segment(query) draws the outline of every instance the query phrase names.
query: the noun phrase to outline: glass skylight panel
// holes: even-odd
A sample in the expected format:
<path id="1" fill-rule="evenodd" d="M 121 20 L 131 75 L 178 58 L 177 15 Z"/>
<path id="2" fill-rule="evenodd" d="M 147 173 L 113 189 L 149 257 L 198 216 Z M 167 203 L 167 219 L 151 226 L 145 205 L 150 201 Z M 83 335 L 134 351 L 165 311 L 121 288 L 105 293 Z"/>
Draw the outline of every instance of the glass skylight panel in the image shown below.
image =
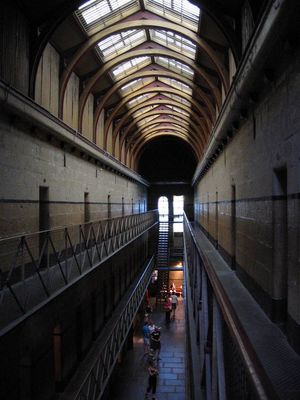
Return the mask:
<path id="1" fill-rule="evenodd" d="M 123 7 L 131 2 L 131 0 L 111 0 L 109 1 L 111 6 L 111 7 L 113 11 L 117 10 L 122 7 Z"/>
<path id="2" fill-rule="evenodd" d="M 167 106 L 169 108 L 173 110 L 186 116 L 189 116 L 189 114 L 184 110 L 175 106 L 169 106 L 171 105 Z"/>
<path id="3" fill-rule="evenodd" d="M 199 20 L 200 12 L 200 8 L 186 0 L 171 0 L 172 5 L 174 10 L 178 12 L 184 14 L 182 15 L 192 20 L 197 21 Z"/>
<path id="4" fill-rule="evenodd" d="M 152 78 L 140 78 L 130 82 L 125 85 L 121 87 L 120 92 L 121 90 L 122 95 L 126 95 L 131 92 L 133 92 L 136 90 L 140 89 L 146 85 L 154 81 L 154 78 L 150 77 Z"/>
<path id="5" fill-rule="evenodd" d="M 119 90 L 124 91 L 125 91 L 129 88 L 133 86 L 139 81 L 142 79 L 140 79 L 132 81 L 125 85 Z"/>
<path id="6" fill-rule="evenodd" d="M 141 127 L 148 123 L 149 122 L 156 119 L 159 116 L 157 115 L 153 115 L 155 116 L 150 116 L 146 118 L 145 118 L 142 120 L 137 122 L 138 126 Z"/>
<path id="7" fill-rule="evenodd" d="M 95 3 L 97 1 L 95 0 L 90 0 L 86 2 L 78 8 L 80 10 L 90 5 L 91 4 Z"/>
<path id="8" fill-rule="evenodd" d="M 191 3 L 187 0 L 148 0 L 146 5 L 152 6 L 155 11 L 167 17 L 169 15 L 176 18 L 177 17 L 180 21 L 185 20 L 196 26 L 198 25 L 200 14 L 200 9 L 195 5 Z"/>
<path id="9" fill-rule="evenodd" d="M 100 18 L 103 17 L 111 12 L 111 8 L 109 6 L 108 2 L 106 0 L 98 2 L 94 1 L 90 1 L 86 3 L 78 9 L 83 9 L 85 10 L 81 12 L 81 16 L 82 16 L 86 24 L 89 25 L 91 24 Z"/>
<path id="10" fill-rule="evenodd" d="M 148 106 L 143 108 L 139 110 L 133 114 L 133 117 L 136 118 L 141 115 L 146 113 L 154 109 L 157 105 L 150 105 L 152 106 Z"/>
<path id="11" fill-rule="evenodd" d="M 195 60 L 196 46 L 193 42 L 178 34 L 174 32 L 154 29 L 150 29 L 150 35 L 152 40 L 178 51 L 179 51 Z"/>
<path id="12" fill-rule="evenodd" d="M 83 27 L 88 31 L 96 24 L 101 23 L 105 25 L 105 22 L 111 18 L 116 15 L 122 16 L 124 10 L 138 5 L 138 0 L 92 0 L 88 1 L 78 8 L 76 14 L 80 21 Z"/>
<path id="13" fill-rule="evenodd" d="M 166 78 L 159 78 L 160 81 L 169 85 L 175 88 L 185 92 L 186 93 L 191 95 L 192 93 L 192 89 L 187 85 L 181 82 L 174 79 Z"/>
<path id="14" fill-rule="evenodd" d="M 172 94 L 165 94 L 166 97 L 170 97 L 173 100 L 180 102 L 180 103 L 188 106 L 191 107 L 191 103 L 187 100 L 179 96 Z"/>
<path id="15" fill-rule="evenodd" d="M 159 56 L 154 58 L 156 63 L 172 70 L 183 75 L 192 79 L 194 75 L 194 71 L 187 65 L 176 60 L 169 58 Z"/>
<path id="16" fill-rule="evenodd" d="M 121 77 L 130 75 L 132 72 L 137 70 L 142 67 L 151 63 L 151 58 L 148 56 L 144 56 L 142 57 L 137 57 L 124 62 L 120 64 L 115 68 L 112 70 L 112 74 L 114 78 L 121 78 Z"/>
<path id="17" fill-rule="evenodd" d="M 146 41 L 146 35 L 145 30 L 128 30 L 130 31 L 121 32 L 117 34 L 109 36 L 98 43 L 98 48 L 102 57 L 102 58 L 106 58 L 113 57 L 119 54 L 123 53 L 129 49 L 145 41 Z"/>
<path id="18" fill-rule="evenodd" d="M 134 106 L 137 104 L 139 104 L 153 96 L 153 93 L 151 97 L 151 94 L 143 94 L 141 95 L 137 97 L 136 97 L 128 102 L 128 105 L 133 107 Z"/>

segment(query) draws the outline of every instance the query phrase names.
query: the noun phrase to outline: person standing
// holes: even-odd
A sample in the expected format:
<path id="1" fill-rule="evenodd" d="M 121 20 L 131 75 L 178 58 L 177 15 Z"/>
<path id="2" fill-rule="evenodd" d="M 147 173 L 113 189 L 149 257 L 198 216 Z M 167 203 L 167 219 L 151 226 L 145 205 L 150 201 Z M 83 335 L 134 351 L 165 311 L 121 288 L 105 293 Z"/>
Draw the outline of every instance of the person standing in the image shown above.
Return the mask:
<path id="1" fill-rule="evenodd" d="M 165 312 L 165 317 L 166 323 L 169 323 L 170 321 L 170 317 L 172 309 L 172 302 L 171 298 L 167 296 L 165 299 L 163 306 L 163 308 Z"/>
<path id="2" fill-rule="evenodd" d="M 160 332 L 160 327 L 159 329 L 156 325 L 155 330 L 150 333 L 150 348 L 153 350 L 154 354 L 154 358 L 156 355 L 156 361 L 160 360 L 159 356 L 160 354 L 161 346 L 160 337 L 161 333 Z"/>
<path id="3" fill-rule="evenodd" d="M 148 373 L 149 374 L 148 379 L 148 385 L 146 393 L 146 397 L 149 398 L 148 396 L 152 390 L 152 400 L 155 400 L 156 389 L 157 383 L 157 377 L 159 373 L 153 362 L 149 362 Z"/>
<path id="4" fill-rule="evenodd" d="M 172 310 L 173 314 L 172 315 L 173 319 L 175 319 L 175 314 L 177 306 L 178 300 L 176 293 L 173 291 L 171 296 Z"/>
<path id="5" fill-rule="evenodd" d="M 144 356 L 149 353 L 150 343 L 150 335 L 149 322 L 147 321 L 145 321 L 142 331 L 143 335 L 144 349 Z"/>
<path id="6" fill-rule="evenodd" d="M 150 316 L 151 316 L 152 310 L 152 308 L 150 302 L 148 302 L 145 309 L 146 313 Z"/>
<path id="7" fill-rule="evenodd" d="M 151 336 L 151 333 L 155 330 L 155 326 L 154 322 L 150 319 L 148 324 L 149 328 L 149 333 Z"/>

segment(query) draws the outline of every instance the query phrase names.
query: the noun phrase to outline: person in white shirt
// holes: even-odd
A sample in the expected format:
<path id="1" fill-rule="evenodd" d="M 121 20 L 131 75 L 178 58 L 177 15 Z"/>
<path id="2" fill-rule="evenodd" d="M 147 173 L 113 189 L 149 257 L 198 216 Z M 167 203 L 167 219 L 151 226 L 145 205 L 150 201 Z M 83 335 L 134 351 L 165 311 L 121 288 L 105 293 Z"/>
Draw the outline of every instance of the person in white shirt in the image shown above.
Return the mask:
<path id="1" fill-rule="evenodd" d="M 175 314 L 177 306 L 178 300 L 176 293 L 173 291 L 171 296 L 172 306 L 172 316 L 174 320 L 175 318 Z"/>

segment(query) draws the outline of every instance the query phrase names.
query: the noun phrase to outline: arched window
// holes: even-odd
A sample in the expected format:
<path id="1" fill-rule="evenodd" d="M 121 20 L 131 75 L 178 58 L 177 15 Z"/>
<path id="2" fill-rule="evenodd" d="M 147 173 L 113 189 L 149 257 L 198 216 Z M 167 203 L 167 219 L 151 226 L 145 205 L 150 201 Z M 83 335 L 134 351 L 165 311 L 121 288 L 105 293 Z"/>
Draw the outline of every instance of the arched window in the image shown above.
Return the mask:
<path id="1" fill-rule="evenodd" d="M 182 195 L 180 196 L 173 196 L 173 203 L 174 223 L 174 232 L 183 232 L 183 221 L 184 201 L 184 196 Z"/>
<path id="2" fill-rule="evenodd" d="M 168 221 L 169 211 L 169 205 L 168 198 L 164 196 L 161 196 L 158 201 L 158 205 L 159 219 L 160 222 L 166 222 Z"/>

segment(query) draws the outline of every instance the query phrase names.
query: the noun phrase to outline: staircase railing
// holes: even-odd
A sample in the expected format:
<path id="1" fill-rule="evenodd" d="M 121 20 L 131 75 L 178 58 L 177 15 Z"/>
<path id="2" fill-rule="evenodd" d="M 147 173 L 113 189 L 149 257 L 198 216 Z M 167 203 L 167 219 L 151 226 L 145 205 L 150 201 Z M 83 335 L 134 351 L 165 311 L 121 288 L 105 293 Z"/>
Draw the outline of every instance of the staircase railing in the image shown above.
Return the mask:
<path id="1" fill-rule="evenodd" d="M 157 223 L 158 217 L 156 210 L 144 213 L 131 215 L 98 221 L 91 222 L 84 224 L 6 238 L 0 240 L 0 267 L 1 275 L 0 298 L 0 330 L 8 326 L 63 289 L 74 282 L 106 260 Z"/>

